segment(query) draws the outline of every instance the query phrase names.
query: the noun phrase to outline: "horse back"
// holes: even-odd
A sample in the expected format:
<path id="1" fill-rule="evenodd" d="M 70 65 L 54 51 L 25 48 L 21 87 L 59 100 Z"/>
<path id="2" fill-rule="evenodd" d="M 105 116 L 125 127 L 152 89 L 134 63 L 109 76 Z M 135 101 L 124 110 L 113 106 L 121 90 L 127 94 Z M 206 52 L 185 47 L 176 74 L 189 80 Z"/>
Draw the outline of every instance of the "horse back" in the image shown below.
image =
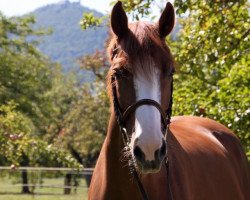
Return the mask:
<path id="1" fill-rule="evenodd" d="M 175 199 L 184 199 L 201 200 L 209 199 L 246 200 L 250 198 L 250 191 L 248 163 L 246 157 L 239 140 L 234 133 L 224 126 L 212 120 L 199 117 L 184 117 L 173 117 L 170 128 L 170 132 L 167 139 L 168 141 L 169 169 L 172 188 Z"/>

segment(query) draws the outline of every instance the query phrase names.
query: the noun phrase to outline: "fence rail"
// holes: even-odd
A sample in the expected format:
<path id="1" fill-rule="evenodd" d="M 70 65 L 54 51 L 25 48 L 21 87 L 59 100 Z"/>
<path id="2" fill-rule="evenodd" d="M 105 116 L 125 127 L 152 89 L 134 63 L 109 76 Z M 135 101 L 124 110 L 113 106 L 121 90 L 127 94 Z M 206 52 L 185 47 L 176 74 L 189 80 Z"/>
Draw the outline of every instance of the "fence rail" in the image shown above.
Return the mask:
<path id="1" fill-rule="evenodd" d="M 0 187 L 8 188 L 8 187 L 10 188 L 15 187 L 19 188 L 24 186 L 29 187 L 44 188 L 53 188 L 64 189 L 68 188 L 66 189 L 74 189 L 79 187 L 77 186 L 70 186 L 54 185 L 50 185 L 34 184 L 15 184 L 13 185 L 6 186 L 2 186 Z M 88 188 L 87 186 L 83 186 L 83 188 Z"/>
<path id="2" fill-rule="evenodd" d="M 14 168 L 10 167 L 0 166 L 0 171 L 2 170 L 19 171 L 25 171 L 23 170 L 32 171 L 59 171 L 72 172 L 76 172 L 84 175 L 87 174 L 92 174 L 93 172 L 93 168 L 85 168 L 81 169 L 71 168 L 64 168 L 48 167 L 18 167 Z"/>
<path id="3" fill-rule="evenodd" d="M 47 190 L 52 195 L 58 195 L 58 189 L 61 190 L 60 194 L 67 194 L 73 192 L 72 194 L 77 191 L 83 193 L 85 196 L 87 193 L 87 191 L 90 180 L 93 173 L 93 168 L 85 168 L 81 169 L 69 168 L 44 167 L 21 167 L 11 168 L 13 167 L 0 166 L 0 199 L 3 194 L 11 192 L 18 193 L 22 192 L 22 188 L 27 187 L 31 190 L 35 189 L 35 193 L 48 193 Z M 22 174 L 24 173 L 28 174 L 29 182 L 22 182 Z M 68 193 L 65 193 L 65 191 L 72 191 Z M 70 174 L 70 178 L 68 177 Z"/>

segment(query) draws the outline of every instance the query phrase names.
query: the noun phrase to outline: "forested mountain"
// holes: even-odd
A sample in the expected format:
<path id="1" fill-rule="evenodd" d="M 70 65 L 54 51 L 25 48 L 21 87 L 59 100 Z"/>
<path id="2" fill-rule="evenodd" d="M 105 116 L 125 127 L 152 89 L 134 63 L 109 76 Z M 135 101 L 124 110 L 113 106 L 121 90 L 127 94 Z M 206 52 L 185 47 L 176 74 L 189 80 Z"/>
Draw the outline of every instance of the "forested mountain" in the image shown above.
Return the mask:
<path id="1" fill-rule="evenodd" d="M 36 28 L 46 28 L 44 29 L 52 28 L 53 32 L 51 35 L 42 37 L 42 40 L 39 46 L 39 49 L 50 57 L 55 61 L 59 62 L 63 65 L 64 71 L 68 71 L 76 67 L 76 59 L 83 55 L 85 55 L 93 52 L 97 49 L 104 49 L 104 42 L 107 37 L 107 27 L 105 26 L 99 27 L 94 29 L 90 29 L 82 31 L 79 23 L 82 17 L 84 12 L 93 12 L 95 16 L 102 16 L 102 14 L 84 7 L 77 2 L 62 1 L 62 2 L 45 6 L 38 9 L 31 13 L 30 14 L 35 16 L 36 20 Z"/>

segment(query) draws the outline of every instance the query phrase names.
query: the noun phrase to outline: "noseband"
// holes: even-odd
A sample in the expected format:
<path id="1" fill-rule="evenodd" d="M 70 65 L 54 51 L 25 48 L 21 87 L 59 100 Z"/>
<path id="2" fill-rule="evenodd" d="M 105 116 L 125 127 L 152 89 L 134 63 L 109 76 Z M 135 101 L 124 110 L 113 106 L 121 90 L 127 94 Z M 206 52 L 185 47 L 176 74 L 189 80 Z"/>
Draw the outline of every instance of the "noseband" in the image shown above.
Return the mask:
<path id="1" fill-rule="evenodd" d="M 172 105 L 173 99 L 172 95 L 173 91 L 173 78 L 171 82 L 170 99 L 168 108 L 165 112 L 159 103 L 154 100 L 150 99 L 142 99 L 138 101 L 126 108 L 127 109 L 123 112 L 120 106 L 117 96 L 116 82 L 117 78 L 116 73 L 114 73 L 111 78 L 112 89 L 113 105 L 117 121 L 120 131 L 122 135 L 123 142 L 128 151 L 130 151 L 130 145 L 129 147 L 130 139 L 130 138 L 126 130 L 125 123 L 126 120 L 131 113 L 135 112 L 137 108 L 144 105 L 153 106 L 159 111 L 161 116 L 162 130 L 165 140 L 166 140 L 167 133 L 169 129 L 170 122 L 172 113 Z M 143 200 L 148 200 L 148 198 L 145 190 L 141 182 L 133 162 L 128 162 L 129 166 L 135 179 L 137 180 L 137 184 L 141 193 L 142 197 Z M 117 56 L 119 49 L 116 45 L 114 49 L 111 56 L 111 60 L 112 60 Z M 166 164 L 167 175 L 169 178 L 169 174 L 168 159 L 166 155 L 166 160 L 165 164 Z M 173 199 L 170 186 L 168 184 L 170 193 L 171 199 Z"/>

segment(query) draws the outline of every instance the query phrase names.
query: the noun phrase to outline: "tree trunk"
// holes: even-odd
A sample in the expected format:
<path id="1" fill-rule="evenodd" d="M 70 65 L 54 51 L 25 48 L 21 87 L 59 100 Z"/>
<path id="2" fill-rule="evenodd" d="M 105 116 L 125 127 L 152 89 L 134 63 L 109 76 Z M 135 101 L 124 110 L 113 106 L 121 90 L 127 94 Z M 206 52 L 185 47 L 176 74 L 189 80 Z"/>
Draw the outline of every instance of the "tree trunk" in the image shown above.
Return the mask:
<path id="1" fill-rule="evenodd" d="M 27 170 L 23 170 L 22 173 L 22 193 L 26 194 L 30 194 L 32 192 L 29 191 L 28 182 L 28 175 Z"/>
<path id="2" fill-rule="evenodd" d="M 70 194 L 71 192 L 71 184 L 72 174 L 71 173 L 67 173 L 65 177 L 64 184 L 64 194 Z"/>

